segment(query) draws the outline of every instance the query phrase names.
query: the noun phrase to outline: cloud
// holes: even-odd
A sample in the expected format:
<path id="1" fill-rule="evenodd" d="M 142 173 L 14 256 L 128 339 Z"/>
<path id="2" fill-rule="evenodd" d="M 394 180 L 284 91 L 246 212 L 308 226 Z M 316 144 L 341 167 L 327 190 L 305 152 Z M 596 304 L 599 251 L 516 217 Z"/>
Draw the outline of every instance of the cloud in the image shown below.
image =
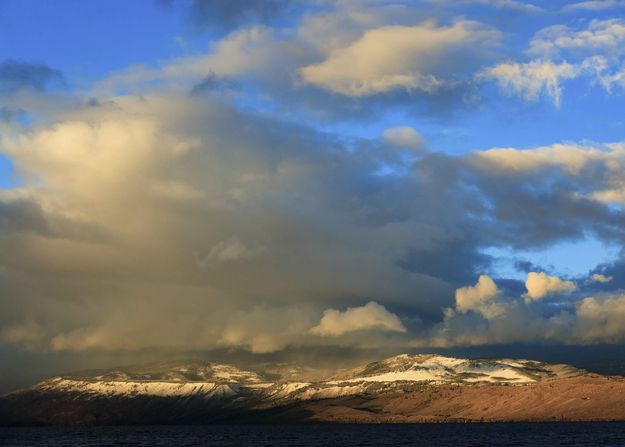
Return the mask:
<path id="1" fill-rule="evenodd" d="M 357 152 L 344 147 L 338 141 L 307 128 L 241 112 L 212 97 L 192 98 L 186 93 L 176 96 L 116 97 L 115 102 L 81 107 L 53 123 L 4 142 L 3 147 L 28 182 L 3 194 L 7 207 L 0 207 L 5 238 L 0 239 L 0 265 L 8 266 L 0 286 L 0 296 L 20 297 L 19 301 L 0 300 L 1 328 L 14 328 L 31 321 L 37 324 L 38 336 L 27 344 L 32 348 L 62 350 L 216 349 L 226 347 L 267 353 L 294 346 L 325 346 L 357 329 L 363 334 L 340 342 L 355 347 L 382 342 L 380 333 L 395 327 L 399 348 L 418 332 L 408 322 L 421 320 L 420 333 L 443 324 L 454 328 L 444 343 L 461 344 L 468 341 L 456 332 L 470 321 L 478 325 L 463 328 L 471 344 L 524 339 L 514 328 L 534 319 L 539 326 L 527 336 L 535 341 L 571 332 L 573 323 L 552 319 L 547 299 L 530 302 L 511 298 L 485 275 L 472 287 L 458 287 L 473 278 L 475 268 L 488 267 L 488 258 L 478 255 L 484 246 L 539 247 L 583 237 L 588 230 L 603 240 L 624 240 L 621 215 L 586 195 L 620 178 L 622 148 L 619 144 L 602 147 L 563 145 L 523 150 L 506 148 L 453 157 L 427 152 L 412 162 L 408 171 L 388 176 L 378 174 L 385 162 L 376 145 L 363 144 Z M 528 287 L 534 297 L 553 291 L 569 291 L 568 281 L 548 277 L 540 292 Z M 358 297 L 379 297 L 375 303 L 342 311 Z M 503 325 L 495 335 L 482 333 L 479 325 Z M 329 309 L 317 325 L 314 317 Z M 381 306 L 401 309 L 396 315 Z"/>
<path id="2" fill-rule="evenodd" d="M 574 194 L 580 198 L 609 204 L 622 203 L 625 199 L 625 184 L 620 173 L 623 168 L 623 156 L 625 149 L 621 143 L 594 146 L 588 145 L 560 144 L 523 150 L 512 148 L 495 148 L 473 154 L 472 161 L 478 168 L 492 173 L 496 175 L 515 174 L 519 176 L 530 175 L 531 170 L 544 176 L 548 171 L 552 173 L 560 172 L 564 175 L 580 183 L 579 188 Z"/>
<path id="3" fill-rule="evenodd" d="M 9 107 L 3 106 L 0 109 L 0 122 L 4 122 L 7 123 L 11 122 L 24 115 L 25 111 L 18 109 L 13 109 Z"/>
<path id="4" fill-rule="evenodd" d="M 596 274 L 592 274 L 590 278 L 586 281 L 586 284 L 597 283 L 601 283 L 605 284 L 611 282 L 613 279 L 613 277 L 595 273 Z"/>
<path id="5" fill-rule="evenodd" d="M 361 38 L 347 46 L 333 50 L 325 61 L 301 68 L 299 72 L 303 81 L 342 95 L 359 97 L 388 92 L 395 89 L 415 90 L 432 93 L 451 81 L 447 75 L 450 71 L 460 70 L 473 62 L 466 57 L 468 51 L 474 58 L 479 58 L 485 48 L 493 47 L 499 41 L 499 32 L 477 22 L 467 21 L 459 21 L 448 27 L 437 27 L 434 23 L 428 22 L 415 26 L 388 26 L 366 31 Z"/>
<path id="6" fill-rule="evenodd" d="M 32 63 L 15 59 L 6 59 L 0 63 L 0 93 L 11 93 L 21 89 L 32 89 L 40 91 L 45 89 L 48 84 L 55 82 L 59 83 L 63 81 L 63 76 L 61 72 L 46 65 L 41 63 Z"/>
<path id="7" fill-rule="evenodd" d="M 523 2 L 515 0 L 468 0 L 467 3 L 473 3 L 487 5 L 492 6 L 498 8 L 511 9 L 529 12 L 538 12 L 543 10 L 542 8 L 535 5 L 527 2 Z"/>
<path id="8" fill-rule="evenodd" d="M 519 11 L 532 12 L 539 12 L 544 10 L 542 8 L 531 3 L 514 0 L 465 0 L 466 3 L 471 3 L 485 5 L 503 9 L 510 9 Z"/>
<path id="9" fill-rule="evenodd" d="M 393 107 L 440 116 L 447 115 L 456 110 L 474 106 L 477 98 L 473 76 L 485 60 L 494 59 L 501 33 L 494 28 L 474 21 L 460 20 L 445 26 L 427 20 L 423 10 L 403 3 L 371 2 L 322 2 L 316 6 L 299 2 L 292 2 L 294 20 L 278 20 L 279 25 L 250 21 L 211 41 L 206 52 L 175 58 L 157 66 L 134 65 L 102 80 L 95 91 L 100 96 L 115 95 L 120 91 L 146 94 L 154 89 L 155 85 L 172 90 L 185 88 L 195 94 L 222 96 L 226 100 L 240 100 L 262 92 L 263 103 L 278 113 L 288 113 L 304 121 L 366 120 L 379 115 L 379 111 Z M 351 66 L 340 68 L 341 61 L 334 62 L 335 55 L 354 54 L 364 68 L 364 75 L 374 86 L 358 92 L 350 87 L 352 79 L 361 79 Z M 321 82 L 308 80 L 302 73 L 324 71 Z M 336 79 L 326 79 L 326 65 L 330 64 L 339 71 Z M 393 38 L 393 46 L 378 45 L 374 39 L 378 36 Z M 379 55 L 380 63 L 367 57 L 371 49 Z M 391 72 L 382 62 L 395 64 Z M 425 81 L 414 88 L 410 86 L 419 79 Z M 344 83 L 339 77 L 344 75 L 349 80 Z M 428 82 L 433 87 L 424 90 Z M 345 93 L 337 93 L 335 86 Z"/>
<path id="10" fill-rule="evenodd" d="M 264 23 L 272 21 L 289 10 L 294 2 L 290 0 L 193 0 L 189 12 L 193 28 L 197 31 L 220 31 L 232 29 L 238 26 L 251 23 Z"/>
<path id="11" fill-rule="evenodd" d="M 500 293 L 488 295 L 487 278 L 455 296 L 454 291 L 474 280 L 475 271 L 489 271 L 491 258 L 483 254 L 484 247 L 544 248 L 563 240 L 578 240 L 589 234 L 616 243 L 624 242 L 622 213 L 595 197 L 595 193 L 622 188 L 622 144 L 562 144 L 531 149 L 499 148 L 456 156 L 425 150 L 397 162 L 400 168 L 387 173 L 391 151 L 398 160 L 404 153 L 387 147 L 418 149 L 424 144 L 416 130 L 408 127 L 390 128 L 381 138 L 355 138 L 346 145 L 341 137 L 238 107 L 232 97 L 212 94 L 190 95 L 191 86 L 212 72 L 221 79 L 270 69 L 255 50 L 256 43 L 273 55 L 280 44 L 269 29 L 239 30 L 220 41 L 207 59 L 182 59 L 163 69 L 167 87 L 141 90 L 143 95 L 100 95 L 98 102 L 75 96 L 59 109 L 43 108 L 41 122 L 30 128 L 15 127 L 12 137 L 2 140 L 1 152 L 11 159 L 22 180 L 19 187 L 1 192 L 0 221 L 0 264 L 5 267 L 0 290 L 0 310 L 0 330 L 10 329 L 4 342 L 42 350 L 93 352 L 154 349 L 191 350 L 239 349 L 259 353 L 310 347 L 325 349 L 338 345 L 355 349 L 392 343 L 398 349 L 441 325 L 462 328 L 472 343 L 521 338 L 513 325 L 508 335 L 503 326 L 495 337 L 479 328 L 536 320 L 541 326 L 530 333 L 535 340 L 550 338 L 549 331 L 571 330 L 571 324 L 548 319 L 559 312 L 547 307 L 551 300 L 528 303 L 509 296 L 503 279 L 489 280 Z M 30 321 L 38 328 L 36 338 L 28 340 L 11 328 L 28 327 Z M 446 343 L 463 343 L 455 328 Z M 344 323 L 341 329 L 328 329 L 335 322 Z M 375 304 L 353 306 L 373 299 Z"/>
<path id="12" fill-rule="evenodd" d="M 555 25 L 547 27 L 537 32 L 530 42 L 530 46 L 527 52 L 531 56 L 543 58 L 559 58 L 567 56 L 585 57 L 589 55 L 619 56 L 624 54 L 623 45 L 625 41 L 625 21 L 621 19 L 611 19 L 601 20 L 595 19 L 590 21 L 586 28 L 574 29 L 565 25 Z"/>
<path id="13" fill-rule="evenodd" d="M 619 18 L 601 20 L 595 18 L 583 27 L 574 28 L 566 25 L 552 25 L 538 31 L 531 40 L 525 53 L 533 59 L 528 62 L 519 62 L 515 61 L 502 63 L 481 71 L 476 76 L 478 80 L 495 80 L 503 92 L 521 97 L 527 101 L 536 101 L 543 95 L 551 99 L 556 107 L 560 108 L 563 92 L 563 81 L 582 78 L 594 85 L 602 86 L 609 95 L 615 86 L 625 87 L 623 64 L 625 36 L 625 22 Z"/>
<path id="14" fill-rule="evenodd" d="M 574 330 L 574 337 L 578 343 L 584 343 L 609 342 L 613 343 L 622 341 L 625 337 L 624 322 L 625 324 L 625 296 L 620 295 L 602 297 L 601 298 L 589 297 L 582 299 L 576 306 L 576 313 L 578 320 Z"/>
<path id="15" fill-rule="evenodd" d="M 359 331 L 369 331 L 373 330 L 389 332 L 406 332 L 406 329 L 397 315 L 390 312 L 383 306 L 373 301 L 372 301 L 361 307 L 350 307 L 343 311 L 332 309 L 325 310 L 319 324 L 310 329 L 311 334 L 328 337 L 335 337 L 343 335 L 347 333 Z"/>
<path id="16" fill-rule="evenodd" d="M 492 279 L 486 275 L 480 275 L 479 279 L 475 286 L 469 286 L 457 289 L 455 294 L 456 304 L 456 308 L 461 311 L 471 310 L 481 303 L 496 298 L 500 292 Z"/>
<path id="17" fill-rule="evenodd" d="M 251 248 L 242 243 L 240 239 L 235 235 L 225 241 L 221 241 L 211 248 L 208 254 L 205 258 L 198 260 L 198 264 L 204 267 L 206 267 L 217 263 L 238 262 L 249 260 L 261 255 L 266 251 L 261 247 L 257 247 Z"/>
<path id="18" fill-rule="evenodd" d="M 418 133 L 414 128 L 407 126 L 400 126 L 387 129 L 384 132 L 382 137 L 384 142 L 394 147 L 418 153 L 423 151 L 425 148 L 425 141 L 421 134 Z"/>
<path id="19" fill-rule="evenodd" d="M 583 1 L 574 3 L 567 5 L 562 10 L 568 12 L 579 11 L 599 11 L 616 8 L 625 7 L 625 2 L 621 0 L 591 0 L 589 1 Z"/>
<path id="20" fill-rule="evenodd" d="M 447 4 L 480 5 L 500 9 L 505 9 L 533 13 L 544 11 L 542 8 L 531 3 L 514 0 L 454 0 L 456 1 L 448 0 L 427 0 L 431 3 L 445 3 Z"/>
<path id="21" fill-rule="evenodd" d="M 554 144 L 554 145 L 522 150 L 514 148 L 494 148 L 474 153 L 474 160 L 481 168 L 502 173 L 523 173 L 542 168 L 559 168 L 571 175 L 579 175 L 590 165 L 599 164 L 618 169 L 620 159 L 623 153 L 622 148 L 615 146 L 609 147 L 604 150 L 595 147 L 570 144 Z"/>
<path id="22" fill-rule="evenodd" d="M 471 311 L 476 311 L 488 319 L 500 316 L 504 311 L 503 307 L 494 301 L 501 293 L 492 279 L 486 275 L 480 275 L 477 283 L 473 286 L 462 287 L 456 290 L 455 297 L 456 304 L 455 309 L 457 312 L 464 313 Z"/>
<path id="23" fill-rule="evenodd" d="M 451 286 L 441 277 L 442 271 L 429 265 L 427 272 L 405 257 L 408 251 L 437 253 L 440 245 L 451 251 L 458 245 L 446 236 L 456 233 L 457 218 L 446 217 L 433 225 L 421 220 L 451 213 L 446 207 L 436 211 L 428 203 L 436 203 L 442 184 L 418 185 L 408 179 L 380 176 L 381 157 L 377 146 L 353 152 L 336 139 L 312 129 L 240 111 L 211 96 L 191 98 L 186 91 L 173 95 L 120 96 L 94 104 L 78 101 L 55 120 L 2 141 L 2 152 L 11 159 L 23 180 L 17 188 L 2 191 L 0 211 L 0 264 L 8 268 L 0 283 L 0 301 L 0 331 L 33 320 L 41 330 L 36 349 L 77 351 L 163 349 L 216 349 L 224 347 L 266 352 L 292 345 L 310 346 L 312 318 L 331 306 L 350 305 L 356 297 L 389 297 L 381 305 L 398 305 L 415 318 L 418 313 L 437 314 L 440 303 L 450 301 Z M 377 335 L 372 333 L 349 342 L 354 345 L 368 345 Z M 471 267 L 460 264 L 449 271 L 463 278 Z M 263 318 L 250 317 L 256 307 L 262 307 Z M 424 296 L 415 302 L 413 290 L 421 290 Z M 423 217 L 423 208 L 432 208 L 432 213 Z M 289 325 L 275 325 L 284 316 Z M 370 305 L 364 314 L 378 309 Z M 10 343 L 20 344 L 15 335 Z"/>
<path id="24" fill-rule="evenodd" d="M 535 60 L 528 63 L 503 63 L 490 68 L 480 73 L 479 78 L 495 80 L 503 91 L 511 95 L 517 95 L 528 101 L 537 101 L 543 94 L 551 99 L 555 107 L 560 108 L 562 93 L 561 81 L 572 79 L 579 75 L 579 69 L 572 65 L 565 62 L 557 64 L 547 61 Z"/>
<path id="25" fill-rule="evenodd" d="M 527 291 L 525 295 L 528 300 L 539 300 L 549 295 L 557 293 L 570 293 L 578 289 L 574 282 L 563 280 L 557 277 L 548 275 L 543 272 L 529 272 L 525 284 Z"/>
<path id="26" fill-rule="evenodd" d="M 498 344 L 507 345 L 517 343 L 542 343 L 547 342 L 571 345 L 580 345 L 610 343 L 619 343 L 625 340 L 625 296 L 621 294 L 603 294 L 596 296 L 585 296 L 570 299 L 566 302 L 553 303 L 528 298 L 528 294 L 517 296 L 511 296 L 500 290 L 493 291 L 494 283 L 480 279 L 488 276 L 482 275 L 476 286 L 459 289 L 474 295 L 476 299 L 471 302 L 471 312 L 460 311 L 458 303 L 455 308 L 446 310 L 444 320 L 439 324 L 434 326 L 428 334 L 413 341 L 415 347 L 443 347 L 474 346 Z M 531 272 L 527 279 L 533 282 L 528 289 L 533 288 L 541 296 L 548 289 L 552 292 L 571 292 L 575 286 L 557 278 Z M 485 304 L 499 310 L 495 313 L 490 314 L 482 312 Z"/>
<path id="27" fill-rule="evenodd" d="M 573 302 L 571 306 L 551 309 L 548 315 L 542 310 L 535 308 L 536 304 L 515 300 L 500 303 L 506 311 L 491 319 L 486 319 L 477 313 L 467 314 L 449 313 L 443 323 L 433 329 L 429 337 L 414 341 L 416 347 L 431 347 L 478 346 L 482 345 L 526 343 L 542 343 L 547 342 L 577 346 L 593 344 L 619 343 L 625 340 L 625 331 L 623 327 L 625 320 L 625 295 L 603 295 L 596 297 L 585 297 Z"/>

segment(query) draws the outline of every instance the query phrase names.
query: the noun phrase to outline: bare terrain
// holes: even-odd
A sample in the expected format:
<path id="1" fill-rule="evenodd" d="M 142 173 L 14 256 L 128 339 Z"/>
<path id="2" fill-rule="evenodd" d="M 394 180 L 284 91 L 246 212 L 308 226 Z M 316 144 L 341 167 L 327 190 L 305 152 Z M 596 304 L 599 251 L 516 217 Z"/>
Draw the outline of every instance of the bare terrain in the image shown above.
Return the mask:
<path id="1" fill-rule="evenodd" d="M 398 423 L 472 421 L 477 422 L 516 421 L 580 421 L 625 420 L 625 379 L 621 377 L 607 377 L 591 374 L 587 374 L 573 378 L 556 379 L 551 381 L 526 384 L 477 384 L 469 385 L 447 384 L 426 385 L 415 391 L 386 393 L 375 396 L 356 396 L 345 398 L 303 402 L 295 408 L 285 410 L 281 416 L 289 419 L 289 412 L 306 415 L 307 420 L 316 421 L 350 423 Z"/>

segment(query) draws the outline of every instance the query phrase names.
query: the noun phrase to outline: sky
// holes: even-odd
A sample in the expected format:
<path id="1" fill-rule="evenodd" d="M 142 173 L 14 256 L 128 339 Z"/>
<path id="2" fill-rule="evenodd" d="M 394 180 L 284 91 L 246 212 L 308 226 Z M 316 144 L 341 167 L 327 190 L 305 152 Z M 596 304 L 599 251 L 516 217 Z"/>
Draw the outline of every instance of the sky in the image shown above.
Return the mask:
<path id="1" fill-rule="evenodd" d="M 153 360 L 196 357 L 235 362 L 286 361 L 335 366 L 407 352 L 442 352 L 455 355 L 520 356 L 581 363 L 601 353 L 603 359 L 619 360 L 625 352 L 625 115 L 625 2 L 618 0 L 568 1 L 474 0 L 135 0 L 80 1 L 0 0 L 0 390 L 7 390 L 59 372 Z"/>

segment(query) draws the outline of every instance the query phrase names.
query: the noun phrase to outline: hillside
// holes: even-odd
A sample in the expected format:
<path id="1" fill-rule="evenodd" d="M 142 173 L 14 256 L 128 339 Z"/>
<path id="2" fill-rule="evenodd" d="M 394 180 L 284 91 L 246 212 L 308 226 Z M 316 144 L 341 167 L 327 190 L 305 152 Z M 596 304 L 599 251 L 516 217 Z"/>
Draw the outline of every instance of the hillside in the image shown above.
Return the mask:
<path id="1" fill-rule="evenodd" d="M 4 424 L 159 424 L 237 422 L 405 422 L 438 421 L 593 420 L 625 419 L 625 379 L 591 374 L 567 365 L 550 364 L 527 360 L 497 359 L 480 360 L 462 359 L 432 355 L 402 355 L 365 365 L 318 381 L 298 381 L 291 371 L 287 376 L 269 378 L 260 372 L 246 371 L 233 366 L 199 361 L 162 363 L 71 374 L 51 378 L 33 386 L 0 397 L 0 420 Z"/>

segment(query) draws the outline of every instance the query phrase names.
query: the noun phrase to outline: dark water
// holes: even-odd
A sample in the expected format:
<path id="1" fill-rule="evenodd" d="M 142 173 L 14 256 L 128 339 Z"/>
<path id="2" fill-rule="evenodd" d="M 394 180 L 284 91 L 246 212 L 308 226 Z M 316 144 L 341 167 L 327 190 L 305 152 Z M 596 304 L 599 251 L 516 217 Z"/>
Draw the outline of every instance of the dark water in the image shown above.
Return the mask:
<path id="1" fill-rule="evenodd" d="M 625 423 L 517 423 L 513 424 L 428 424 L 406 425 L 256 425 L 149 427 L 32 428 L 0 428 L 0 447 L 18 446 L 83 447 L 90 446 L 172 446 L 176 447 L 199 446 L 334 446 L 434 446 L 438 447 L 483 446 L 625 446 Z"/>

